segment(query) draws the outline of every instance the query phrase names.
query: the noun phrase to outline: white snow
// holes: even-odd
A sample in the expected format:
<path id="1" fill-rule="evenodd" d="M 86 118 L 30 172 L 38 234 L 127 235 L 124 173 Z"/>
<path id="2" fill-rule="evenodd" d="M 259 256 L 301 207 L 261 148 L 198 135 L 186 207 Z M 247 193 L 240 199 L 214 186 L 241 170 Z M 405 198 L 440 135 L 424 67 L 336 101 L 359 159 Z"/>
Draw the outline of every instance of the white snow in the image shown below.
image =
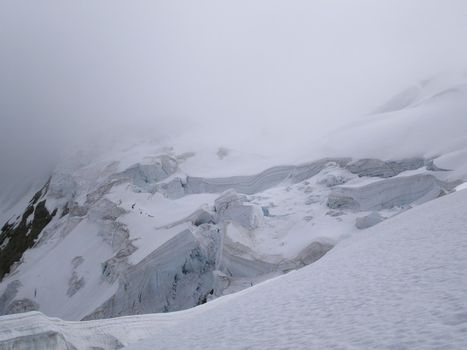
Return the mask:
<path id="1" fill-rule="evenodd" d="M 118 273 L 140 262 L 161 246 L 185 230 L 194 228 L 188 217 L 202 207 L 210 210 L 221 193 L 186 194 L 177 199 L 170 199 L 158 192 L 150 193 L 136 187 L 131 178 L 113 186 L 106 192 L 107 181 L 126 169 L 122 164 L 132 167 L 139 159 L 144 165 L 159 160 L 161 149 L 154 146 L 150 158 L 138 156 L 149 152 L 148 143 L 123 150 L 122 158 L 114 154 L 76 168 L 63 166 L 56 178 L 52 177 L 50 203 L 61 209 L 69 199 L 69 193 L 76 193 L 74 200 L 83 213 L 54 219 L 41 237 L 41 244 L 27 251 L 14 272 L 5 277 L 0 285 L 0 296 L 10 283 L 18 280 L 22 283 L 14 300 L 25 298 L 35 301 L 44 314 L 70 320 L 78 320 L 92 313 L 116 293 L 119 285 Z M 383 217 L 390 217 L 407 208 L 392 207 L 394 196 L 403 198 L 408 190 L 414 191 L 415 187 L 409 182 L 397 189 L 397 183 L 411 176 L 427 177 L 425 168 L 403 172 L 391 179 L 359 177 L 336 163 L 324 161 L 322 170 L 313 176 L 297 183 L 292 182 L 293 177 L 302 174 L 293 167 L 280 167 L 267 170 L 256 176 L 241 177 L 239 188 L 254 192 L 245 197 L 244 207 L 251 207 L 251 217 L 240 218 L 248 211 L 236 213 L 238 220 L 254 220 L 246 225 L 226 217 L 225 235 L 232 243 L 229 248 L 239 257 L 247 259 L 243 264 L 258 261 L 276 265 L 261 271 L 268 277 L 272 268 L 286 270 L 300 266 L 299 254 L 313 242 L 335 245 L 356 232 L 355 221 L 378 207 Z M 329 209 L 329 196 L 340 189 L 351 189 L 361 203 L 361 211 Z M 211 180 L 221 188 L 237 182 L 238 176 Z M 439 195 L 439 188 L 430 188 L 437 182 L 432 178 L 423 189 L 432 194 L 426 200 L 432 199 Z M 241 276 L 231 276 L 228 285 L 248 286 Z M 180 159 L 180 168 L 165 181 L 178 176 L 183 179 L 188 175 L 181 169 L 187 162 Z M 84 262 L 74 270 L 70 263 L 76 256 L 83 256 Z M 266 276 L 250 276 L 251 281 L 261 281 Z M 446 177 L 445 172 L 431 172 L 433 176 Z M 173 150 L 165 150 L 172 157 L 177 157 Z M 372 191 L 363 193 L 362 189 L 371 187 Z M 388 195 L 392 196 L 388 203 L 383 202 Z M 269 211 L 269 215 L 263 215 L 261 209 Z M 108 260 L 113 259 L 107 271 Z M 303 174 L 309 169 L 304 165 Z M 68 292 L 73 287 L 77 292 Z M 111 159 L 119 159 L 119 164 Z M 221 161 L 228 161 L 228 156 Z"/>
<path id="2" fill-rule="evenodd" d="M 372 157 L 382 159 L 399 159 L 413 157 L 436 157 L 458 152 L 465 152 L 467 145 L 467 98 L 467 79 L 466 75 L 446 76 L 441 75 L 420 84 L 417 98 L 403 108 L 391 108 L 386 112 L 382 110 L 375 114 L 371 114 L 348 126 L 343 127 L 322 139 L 317 140 L 315 147 L 328 156 L 338 155 L 343 156 L 349 155 L 359 158 Z M 411 95 L 410 89 L 405 94 Z M 462 174 L 467 175 L 467 171 Z"/>
<path id="3" fill-rule="evenodd" d="M 459 191 L 467 189 L 467 182 L 465 182 L 460 185 L 456 187 L 456 191 Z"/>
<path id="4" fill-rule="evenodd" d="M 282 272 L 278 270 L 251 277 L 233 275 L 224 294 L 238 292 L 185 312 L 76 323 L 46 318 L 37 313 L 0 318 L 0 348 L 14 337 L 54 329 L 80 350 L 94 345 L 110 349 L 135 343 L 132 349 L 287 348 L 437 348 L 450 349 L 467 348 L 467 304 L 466 254 L 467 242 L 467 164 L 467 79 L 463 76 L 453 80 L 437 78 L 417 84 L 357 123 L 339 130 L 324 139 L 313 140 L 320 145 L 286 156 L 276 150 L 248 149 L 256 140 L 243 144 L 232 134 L 224 142 L 222 134 L 200 142 L 198 132 L 177 135 L 165 140 L 120 144 L 103 151 L 88 151 L 68 158 L 54 170 L 46 207 L 60 211 L 43 232 L 37 245 L 24 254 L 22 260 L 0 283 L 0 298 L 10 282 L 21 281 L 15 300 L 28 299 L 39 305 L 39 310 L 48 316 L 77 321 L 92 313 L 117 292 L 121 280 L 104 278 L 103 266 L 114 257 L 117 272 L 139 263 L 185 229 L 197 231 L 189 216 L 201 209 L 213 213 L 215 201 L 229 185 L 246 194 L 240 210 L 219 223 L 237 256 L 252 264 L 256 262 L 297 267 L 297 258 L 306 247 L 315 242 L 336 245 L 324 258 L 298 271 L 257 284 Z M 355 160 L 374 157 L 383 160 L 398 160 L 411 157 L 433 158 L 435 166 L 449 171 L 432 171 L 428 166 L 406 171 L 387 179 L 358 175 L 332 162 L 308 178 L 295 181 L 294 177 L 313 172 L 306 167 L 268 167 L 294 164 L 333 155 L 350 156 Z M 36 190 L 33 186 L 0 194 L 0 218 L 6 220 L 20 215 Z M 121 174 L 132 167 L 159 164 L 162 156 L 179 165 L 143 189 L 133 173 L 122 180 Z M 188 179 L 200 187 L 191 192 L 183 187 L 180 198 L 165 197 L 155 186 L 178 179 L 189 188 Z M 360 232 L 355 226 L 356 220 L 367 215 L 386 220 Z M 59 217 L 65 205 L 71 203 L 73 215 Z M 343 208 L 349 198 L 362 203 L 356 208 Z M 84 284 L 70 292 L 70 288 L 82 278 Z M 217 153 L 222 146 L 229 149 L 220 158 Z M 338 202 L 335 207 L 328 205 L 332 195 Z"/>
<path id="5" fill-rule="evenodd" d="M 20 280 L 22 284 L 17 296 L 18 299 L 27 298 L 40 304 L 42 312 L 50 316 L 59 316 L 66 319 L 79 319 L 85 316 L 87 312 L 96 308 L 115 292 L 116 286 L 110 285 L 101 280 L 102 269 L 101 264 L 112 255 L 111 249 L 103 243 L 98 234 L 98 227 L 86 221 L 82 221 L 66 237 L 60 238 L 61 229 L 57 229 L 54 237 L 46 241 L 40 249 L 27 250 L 23 257 L 23 264 L 29 268 L 17 269 L 15 273 L 10 276 L 10 280 Z M 85 281 L 84 287 L 71 298 L 67 295 L 68 283 L 72 273 L 72 259 L 77 256 L 83 257 L 83 263 L 78 267 L 77 272 Z"/>
<path id="6" fill-rule="evenodd" d="M 200 306 L 195 316 L 181 322 L 175 327 L 164 327 L 149 339 L 128 347 L 128 349 L 243 349 L 251 348 L 274 349 L 346 348 L 365 349 L 461 349 L 467 347 L 467 258 L 465 252 L 467 248 L 467 192 L 462 191 L 431 202 L 388 220 L 343 242 L 319 261 L 300 270 L 264 283 L 210 306 L 207 310 Z"/>
<path id="7" fill-rule="evenodd" d="M 217 195 L 215 194 L 200 194 L 183 197 L 179 199 L 173 200 L 167 199 L 159 193 L 152 194 L 144 193 L 136 193 L 124 185 L 114 187 L 107 197 L 116 203 L 123 203 L 119 206 L 123 208 L 129 213 L 122 215 L 119 221 L 127 225 L 130 233 L 130 239 L 134 239 L 134 244 L 138 249 L 130 258 L 131 263 L 136 264 L 146 256 L 187 227 L 187 223 L 182 223 L 171 228 L 170 225 L 182 219 L 187 217 L 204 204 L 213 202 Z"/>
<path id="8" fill-rule="evenodd" d="M 459 191 L 414 208 L 345 240 L 319 261 L 300 270 L 275 278 L 193 309 L 174 313 L 137 316 L 86 322 L 68 322 L 46 318 L 37 313 L 30 313 L 1 317 L 0 348 L 8 349 L 17 336 L 30 341 L 39 334 L 49 331 L 57 332 L 78 349 L 100 346 L 106 349 L 117 349 L 116 343 L 126 345 L 128 349 L 307 349 L 462 349 L 467 347 L 467 256 L 465 252 L 467 248 L 467 192 Z M 35 343 L 35 349 L 54 349 L 42 339 Z"/>

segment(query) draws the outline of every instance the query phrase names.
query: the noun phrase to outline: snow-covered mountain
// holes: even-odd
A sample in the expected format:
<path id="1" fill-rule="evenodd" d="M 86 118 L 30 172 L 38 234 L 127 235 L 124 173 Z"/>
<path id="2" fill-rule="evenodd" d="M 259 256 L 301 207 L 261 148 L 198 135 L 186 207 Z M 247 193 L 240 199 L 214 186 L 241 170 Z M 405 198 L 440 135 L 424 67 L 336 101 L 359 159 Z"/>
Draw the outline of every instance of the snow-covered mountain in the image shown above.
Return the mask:
<path id="1" fill-rule="evenodd" d="M 270 349 L 347 348 L 369 349 L 382 348 L 461 349 L 465 347 L 465 325 L 467 321 L 467 276 L 465 271 L 467 240 L 466 230 L 467 190 L 461 190 L 405 212 L 365 231 L 360 231 L 342 242 L 317 262 L 304 268 L 195 308 L 175 313 L 154 314 L 84 322 L 67 322 L 35 312 L 4 316 L 0 330 L 0 348 L 5 349 L 116 349 L 129 345 L 127 349 L 229 349 L 266 348 Z"/>
<path id="2" fill-rule="evenodd" d="M 429 79 L 407 90 L 358 123 L 340 129 L 319 142 L 320 148 L 292 156 L 290 164 L 271 155 L 261 155 L 222 145 L 197 147 L 183 142 L 183 134 L 171 143 L 151 141 L 120 145 L 102 152 L 93 149 L 66 157 L 40 185 L 35 184 L 21 193 L 2 193 L 3 227 L 0 236 L 0 313 L 4 315 L 28 311 L 40 312 L 0 317 L 0 349 L 39 348 L 116 349 L 133 343 L 135 349 L 164 348 L 254 348 L 261 344 L 268 348 L 347 347 L 366 348 L 420 345 L 426 348 L 465 345 L 467 273 L 462 269 L 467 238 L 464 231 L 467 197 L 462 189 L 467 179 L 467 78 L 458 77 Z M 186 311 L 164 315 L 149 315 L 76 323 L 69 323 L 48 317 L 77 321 L 176 311 Z"/>

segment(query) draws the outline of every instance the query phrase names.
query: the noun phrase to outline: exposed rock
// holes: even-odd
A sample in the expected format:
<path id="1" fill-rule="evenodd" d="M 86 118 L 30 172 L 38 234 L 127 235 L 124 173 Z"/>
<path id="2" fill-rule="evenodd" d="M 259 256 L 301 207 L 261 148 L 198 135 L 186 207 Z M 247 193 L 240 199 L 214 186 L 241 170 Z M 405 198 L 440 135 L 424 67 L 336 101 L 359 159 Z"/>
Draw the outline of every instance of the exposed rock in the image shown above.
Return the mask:
<path id="1" fill-rule="evenodd" d="M 391 178 L 402 171 L 416 168 L 422 163 L 417 159 L 388 162 L 370 159 L 351 162 L 349 158 L 324 159 L 303 165 L 274 167 L 255 175 L 220 178 L 175 177 L 178 160 L 168 156 L 156 158 L 154 164 L 137 164 L 115 175 L 116 167 L 107 169 L 109 177 L 100 177 L 77 196 L 73 195 L 76 184 L 72 178 L 64 176 L 51 180 L 51 197 L 67 200 L 60 207 L 66 204 L 65 217 L 48 225 L 41 237 L 53 231 L 58 239 L 65 237 L 85 217 L 96 229 L 96 233 L 111 249 L 102 265 L 102 285 L 114 284 L 112 292 L 118 287 L 117 292 L 98 308 L 84 318 L 89 319 L 136 314 L 182 310 L 205 302 L 213 296 L 219 296 L 237 278 L 254 278 L 272 273 L 277 274 L 312 263 L 320 258 L 333 247 L 330 243 L 314 242 L 301 251 L 296 259 L 284 259 L 280 245 L 287 241 L 278 241 L 277 255 L 255 252 L 255 230 L 264 222 L 269 225 L 282 215 L 266 218 L 274 204 L 265 204 L 270 200 L 281 201 L 269 193 L 254 198 L 247 196 L 280 185 L 280 191 L 288 191 L 291 198 L 297 189 L 311 194 L 299 193 L 297 205 L 321 203 L 314 208 L 300 208 L 293 217 L 313 220 L 312 215 L 323 215 L 322 209 L 327 193 L 331 192 L 327 203 L 330 209 L 326 214 L 342 221 L 340 216 L 348 213 L 344 209 L 371 211 L 422 202 L 449 192 L 449 186 L 430 175 Z M 133 245 L 128 229 L 119 219 L 126 211 L 122 209 L 132 205 L 144 208 L 138 199 L 131 198 L 123 205 L 124 196 L 107 196 L 115 185 L 129 183 L 135 191 L 150 192 L 158 191 L 168 198 L 176 199 L 188 194 L 203 193 L 221 193 L 212 206 L 204 205 L 187 217 L 163 227 L 167 229 L 184 223 L 183 228 L 189 227 L 158 248 L 135 265 L 131 265 L 128 258 L 137 248 Z M 71 271 L 63 283 L 68 282 L 67 295 L 71 298 L 83 287 L 87 294 L 92 283 L 79 267 L 84 257 L 78 256 L 71 261 Z M 27 225 L 35 223 L 35 218 L 45 207 L 45 191 L 35 196 L 24 215 L 14 223 L 5 226 L 6 230 L 16 230 L 24 220 L 25 236 L 35 234 Z M 13 283 L 0 297 L 0 311 L 33 309 L 39 306 L 26 299 L 14 300 L 19 287 Z M 341 186 L 350 178 L 357 180 L 349 171 L 362 176 L 377 176 L 386 179 L 369 184 L 358 186 Z M 356 226 L 362 228 L 372 226 L 376 220 L 372 214 L 357 219 Z M 0 254 L 11 245 L 12 235 L 0 235 Z M 241 232 L 236 237 L 243 242 L 233 241 L 234 233 L 229 238 L 226 228 L 230 222 Z M 294 213 L 294 205 L 286 197 L 285 211 L 278 210 L 284 217 Z M 301 182 L 316 175 L 311 181 Z M 75 255 L 84 253 L 70 253 L 70 258 Z M 258 242 L 263 239 L 261 230 Z"/>
<path id="2" fill-rule="evenodd" d="M 2 248 L 0 251 L 0 282 L 6 273 L 9 273 L 13 264 L 19 261 L 26 250 L 34 245 L 39 235 L 56 214 L 57 210 L 55 210 L 51 213 L 46 209 L 45 200 L 39 202 L 40 199 L 43 198 L 48 188 L 48 182 L 42 189 L 35 194 L 26 210 L 17 222 L 13 223 L 7 223 L 2 227 L 0 235 L 0 245 Z"/>

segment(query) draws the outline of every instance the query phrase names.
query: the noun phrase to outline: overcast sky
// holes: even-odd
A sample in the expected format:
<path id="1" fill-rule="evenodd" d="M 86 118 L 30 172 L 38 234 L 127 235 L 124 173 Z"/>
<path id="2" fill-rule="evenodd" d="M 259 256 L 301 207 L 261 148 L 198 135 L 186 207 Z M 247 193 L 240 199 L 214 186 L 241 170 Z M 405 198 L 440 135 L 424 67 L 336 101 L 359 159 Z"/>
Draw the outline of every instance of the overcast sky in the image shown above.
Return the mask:
<path id="1" fill-rule="evenodd" d="M 396 92 L 417 81 L 446 70 L 467 70 L 467 0 L 240 0 L 230 1 L 208 0 L 125 1 L 115 0 L 48 1 L 0 0 L 0 159 L 3 169 L 17 166 L 12 159 L 23 163 L 51 155 L 72 139 L 84 140 L 92 129 L 104 134 L 136 133 L 148 130 L 161 137 L 182 126 L 204 128 L 208 139 L 210 130 L 240 131 L 246 124 L 257 130 L 283 133 L 286 142 L 293 143 L 296 135 L 314 135 L 328 126 L 350 121 L 354 117 L 372 110 Z"/>

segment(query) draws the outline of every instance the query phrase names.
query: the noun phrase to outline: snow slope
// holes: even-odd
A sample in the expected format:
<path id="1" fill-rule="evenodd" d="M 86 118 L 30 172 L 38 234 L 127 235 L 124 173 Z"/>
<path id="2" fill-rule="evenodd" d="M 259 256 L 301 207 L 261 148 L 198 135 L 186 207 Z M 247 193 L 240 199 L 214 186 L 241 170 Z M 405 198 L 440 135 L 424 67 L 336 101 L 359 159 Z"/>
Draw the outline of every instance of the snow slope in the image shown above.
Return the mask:
<path id="1" fill-rule="evenodd" d="M 279 349 L 332 348 L 401 349 L 426 348 L 461 349 L 467 347 L 467 255 L 467 191 L 461 191 L 406 212 L 343 242 L 319 261 L 310 266 L 263 284 L 205 312 L 200 308 L 198 316 L 158 333 L 152 339 L 136 344 L 128 349 L 168 349 L 179 348 L 202 349 L 235 349 L 258 348 Z"/>
<path id="2" fill-rule="evenodd" d="M 90 163 L 69 167 L 65 164 L 54 172 L 43 196 L 47 208 L 57 213 L 40 234 L 34 247 L 25 251 L 19 263 L 15 264 L 0 283 L 0 314 L 38 310 L 48 315 L 70 320 L 94 319 L 154 312 L 176 311 L 199 305 L 213 298 L 233 292 L 265 279 L 314 262 L 340 241 L 360 228 L 366 228 L 414 206 L 450 192 L 458 184 L 445 181 L 449 173 L 435 169 L 429 160 L 418 158 L 387 162 L 376 160 L 353 160 L 349 158 L 328 158 L 297 165 L 271 167 L 256 174 L 224 177 L 193 177 L 184 168 L 186 157 L 164 148 L 150 151 L 139 145 L 118 156 L 99 158 Z M 7 237 L 1 241 L 6 252 L 11 248 Z M 138 153 L 151 155 L 141 157 Z"/>
<path id="3" fill-rule="evenodd" d="M 123 345 L 130 349 L 246 349 L 250 348 L 289 349 L 460 349 L 467 347 L 467 256 L 465 252 L 467 248 L 467 190 L 460 190 L 393 217 L 374 227 L 354 235 L 341 243 L 316 263 L 232 295 L 223 297 L 193 309 L 174 313 L 138 316 L 87 322 L 66 322 L 32 313 L 2 317 L 0 331 L 0 349 L 26 349 L 33 344 L 35 349 L 58 349 L 66 343 L 80 349 L 88 349 L 92 346 L 115 350 Z"/>
<path id="4" fill-rule="evenodd" d="M 88 320 L 184 310 L 208 302 L 205 306 L 184 313 L 125 319 L 137 330 L 153 321 L 168 334 L 157 333 L 158 341 L 170 348 L 170 341 L 184 339 L 178 331 L 200 326 L 199 334 L 240 319 L 255 329 L 256 321 L 245 306 L 244 291 L 230 298 L 225 296 L 313 263 L 310 267 L 266 283 L 279 286 L 275 292 L 254 287 L 248 296 L 264 309 L 261 315 L 283 329 L 270 328 L 279 334 L 295 331 L 281 323 L 306 307 L 289 302 L 296 299 L 309 302 L 320 323 L 302 314 L 299 319 L 310 324 L 313 331 L 307 341 L 328 332 L 323 325 L 339 327 L 331 312 L 340 305 L 365 325 L 373 322 L 373 313 L 380 312 L 386 325 L 395 332 L 394 322 L 405 323 L 390 313 L 391 307 L 372 298 L 369 303 L 377 309 L 350 312 L 354 305 L 368 305 L 352 291 L 374 293 L 391 301 L 389 290 L 400 295 L 399 287 L 415 299 L 414 287 L 427 285 L 433 281 L 406 280 L 404 273 L 436 278 L 420 266 L 438 263 L 445 277 L 459 272 L 438 259 L 463 259 L 455 249 L 440 258 L 441 251 L 450 247 L 441 241 L 461 224 L 446 211 L 458 212 L 454 202 L 464 209 L 463 195 L 450 193 L 461 190 L 467 180 L 467 78 L 459 75 L 456 79 L 435 78 L 421 83 L 398 96 L 358 123 L 334 132 L 321 146 L 282 158 L 273 151 L 261 154 L 249 147 L 260 139 L 246 145 L 221 143 L 222 137 L 200 139 L 200 134 L 178 135 L 164 140 L 117 144 L 102 151 L 91 149 L 71 154 L 52 171 L 49 181 L 0 193 L 1 217 L 7 221 L 0 234 L 0 315 L 37 310 L 48 316 L 69 320 Z M 68 323 L 51 321 L 59 331 L 49 339 L 57 343 L 71 336 L 78 349 L 96 338 L 80 340 L 80 326 L 86 334 L 104 325 L 113 340 L 104 337 L 104 348 L 133 343 L 156 330 L 125 338 L 119 334 L 120 322 Z M 433 228 L 423 222 L 426 216 L 419 206 L 429 201 L 446 205 Z M 434 323 L 438 311 L 425 315 L 423 310 L 433 303 L 423 287 L 420 315 Z M 34 328 L 36 323 L 48 327 L 47 319 L 36 314 L 19 320 Z M 274 314 L 261 299 L 263 292 L 285 315 Z M 199 319 L 194 326 L 183 315 L 194 317 L 210 308 L 209 320 Z M 399 260 L 417 264 L 420 274 L 397 265 Z M 399 220 L 412 231 L 414 242 L 397 227 Z M 351 333 L 341 339 L 344 345 L 356 342 Z M 399 304 L 391 300 L 394 309 L 409 304 L 403 296 Z M 407 320 L 421 327 L 418 317 L 407 315 Z M 322 303 L 331 309 L 326 316 L 317 306 Z M 434 235 L 428 239 L 422 237 L 421 227 Z M 221 327 L 229 346 L 234 339 Z M 430 336 L 441 330 L 427 325 Z M 181 325 L 174 328 L 165 325 L 169 320 Z M 451 280 L 446 280 L 445 290 L 452 288 Z M 338 301 L 334 307 L 326 293 Z M 3 319 L 14 323 L 17 318 L 10 316 Z M 438 236 L 443 224 L 448 232 Z M 343 314 L 339 319 L 350 324 L 349 319 Z M 462 246 L 461 238 L 454 236 L 457 245 Z M 381 269 L 389 264 L 397 271 Z M 280 300 L 279 289 L 284 291 L 284 301 Z M 457 334 L 450 327 L 448 334 Z M 333 324 L 323 321 L 327 316 Z M 315 269 L 312 277 L 305 277 Z"/>
<path id="5" fill-rule="evenodd" d="M 350 125 L 343 127 L 329 135 L 316 146 L 328 156 L 338 155 L 342 156 L 349 155 L 360 158 L 398 159 L 414 157 L 442 157 L 438 162 L 445 164 L 444 157 L 460 156 L 466 158 L 467 134 L 467 74 L 446 75 L 437 76 L 419 83 L 398 95 L 389 101 L 374 113 L 366 116 Z M 451 162 L 447 168 L 453 168 Z M 464 168 L 463 175 L 467 174 Z"/>

